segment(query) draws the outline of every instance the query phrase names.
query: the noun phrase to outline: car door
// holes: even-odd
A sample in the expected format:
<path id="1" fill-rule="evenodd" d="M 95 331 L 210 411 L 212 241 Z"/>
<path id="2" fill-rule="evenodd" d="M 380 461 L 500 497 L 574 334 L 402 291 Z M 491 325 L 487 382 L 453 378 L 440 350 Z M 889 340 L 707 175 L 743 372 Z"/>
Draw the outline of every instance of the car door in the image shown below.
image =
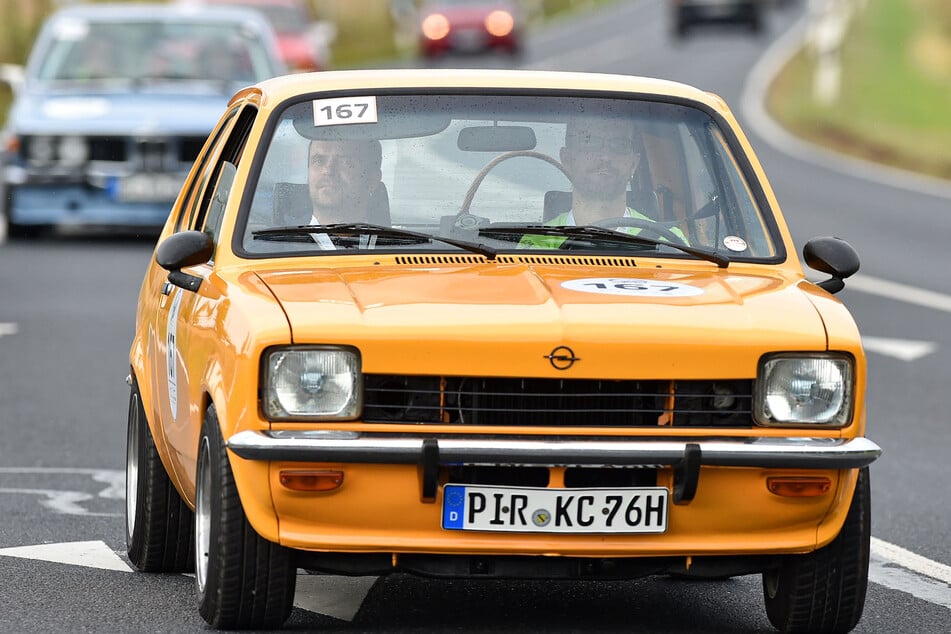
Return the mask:
<path id="1" fill-rule="evenodd" d="M 196 438 L 201 423 L 200 400 L 201 369 L 196 362 L 198 354 L 190 349 L 191 331 L 203 300 L 205 283 L 196 291 L 187 290 L 166 281 L 152 288 L 159 295 L 151 329 L 152 384 L 156 395 L 156 412 L 161 422 L 155 438 L 168 449 L 172 469 L 187 495 L 193 488 L 188 484 L 193 478 L 194 446 L 188 446 L 189 439 Z M 234 176 L 235 152 L 228 150 L 234 147 L 236 123 L 241 117 L 241 110 L 236 107 L 224 116 L 210 144 L 199 158 L 188 194 L 182 201 L 175 224 L 175 231 L 202 230 L 211 209 L 220 224 L 220 212 L 229 195 Z M 213 261 L 184 269 L 187 273 L 206 280 L 213 269 Z"/>

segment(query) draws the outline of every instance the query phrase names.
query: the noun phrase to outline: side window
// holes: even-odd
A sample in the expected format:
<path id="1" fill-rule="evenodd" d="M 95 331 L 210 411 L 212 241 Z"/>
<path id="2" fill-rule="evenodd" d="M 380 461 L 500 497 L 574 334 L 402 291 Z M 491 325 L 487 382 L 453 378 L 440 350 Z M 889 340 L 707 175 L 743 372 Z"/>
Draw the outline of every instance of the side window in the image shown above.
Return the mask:
<path id="1" fill-rule="evenodd" d="M 222 145 L 220 153 L 208 170 L 207 184 L 214 183 L 213 187 L 206 185 L 203 193 L 197 198 L 199 202 L 191 228 L 199 228 L 210 235 L 217 245 L 224 213 L 231 194 L 237 168 L 241 160 L 257 111 L 253 106 L 246 106 L 240 111 L 231 130 Z"/>
<path id="2" fill-rule="evenodd" d="M 225 134 L 230 128 L 238 109 L 234 108 L 225 115 L 214 134 L 213 142 L 205 153 L 199 157 L 197 164 L 193 171 L 194 175 L 189 182 L 189 190 L 183 202 L 182 208 L 177 220 L 175 228 L 175 232 L 194 227 L 194 221 L 201 194 L 207 184 L 210 173 L 210 166 L 214 164 L 213 159 L 220 151 L 221 141 Z"/>
<path id="3" fill-rule="evenodd" d="M 213 241 L 217 244 L 224 212 L 235 178 L 237 167 L 232 163 L 225 161 L 222 165 L 216 186 L 212 195 L 206 216 L 203 231 L 211 237 Z"/>

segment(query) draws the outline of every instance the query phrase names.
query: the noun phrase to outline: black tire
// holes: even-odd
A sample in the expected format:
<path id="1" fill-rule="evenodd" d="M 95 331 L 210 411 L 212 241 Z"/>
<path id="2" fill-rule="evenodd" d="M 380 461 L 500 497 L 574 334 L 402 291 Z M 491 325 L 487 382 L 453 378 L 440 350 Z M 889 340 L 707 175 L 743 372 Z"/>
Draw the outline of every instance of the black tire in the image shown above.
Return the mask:
<path id="1" fill-rule="evenodd" d="M 851 631 L 857 624 L 862 616 L 867 588 L 870 538 L 870 488 L 868 467 L 860 470 L 852 502 L 842 530 L 830 544 L 809 554 L 787 557 L 779 567 L 763 574 L 763 586 L 767 615 L 771 623 L 782 632 L 843 633 Z"/>
<path id="2" fill-rule="evenodd" d="M 206 412 L 200 437 L 196 478 L 196 526 L 195 530 L 196 580 L 200 614 L 211 626 L 221 629 L 269 629 L 281 626 L 288 618 L 293 607 L 297 571 L 290 550 L 260 537 L 250 525 L 241 505 L 225 445 L 222 438 L 215 409 L 212 405 Z"/>
<path id="3" fill-rule="evenodd" d="M 171 482 L 160 459 L 146 417 L 137 384 L 133 379 L 131 386 L 128 417 L 126 464 L 126 521 L 127 553 L 132 564 L 143 572 L 190 572 L 194 563 L 192 530 L 194 525 L 193 514 Z"/>

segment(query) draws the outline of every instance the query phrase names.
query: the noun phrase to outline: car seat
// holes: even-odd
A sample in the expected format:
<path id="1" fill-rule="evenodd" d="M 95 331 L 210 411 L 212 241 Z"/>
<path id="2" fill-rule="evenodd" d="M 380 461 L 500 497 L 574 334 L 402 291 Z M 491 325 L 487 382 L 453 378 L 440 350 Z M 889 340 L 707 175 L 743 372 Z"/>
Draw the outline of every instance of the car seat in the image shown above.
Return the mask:
<path id="1" fill-rule="evenodd" d="M 311 224 L 313 213 L 307 183 L 278 182 L 274 184 L 272 205 L 274 226 L 294 226 Z M 391 226 L 388 192 L 385 184 L 381 181 L 370 197 L 368 219 L 369 223 L 384 226 Z"/>

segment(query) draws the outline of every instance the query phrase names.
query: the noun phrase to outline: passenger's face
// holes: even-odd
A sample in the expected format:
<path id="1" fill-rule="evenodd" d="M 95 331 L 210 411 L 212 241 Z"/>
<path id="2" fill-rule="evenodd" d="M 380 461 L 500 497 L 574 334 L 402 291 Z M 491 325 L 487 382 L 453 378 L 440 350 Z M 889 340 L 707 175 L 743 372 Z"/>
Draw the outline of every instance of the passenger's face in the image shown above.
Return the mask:
<path id="1" fill-rule="evenodd" d="M 353 222 L 366 220 L 367 206 L 370 192 L 379 178 L 379 171 L 372 163 L 371 156 L 365 145 L 350 141 L 318 141 L 311 141 L 309 153 L 308 172 L 309 192 L 316 212 L 322 215 L 321 222 Z"/>
<path id="2" fill-rule="evenodd" d="M 561 153 L 561 159 L 576 191 L 590 198 L 609 199 L 623 194 L 640 157 L 634 150 L 634 130 L 632 124 L 616 121 L 593 120 L 572 127 L 566 138 L 565 146 Z"/>

